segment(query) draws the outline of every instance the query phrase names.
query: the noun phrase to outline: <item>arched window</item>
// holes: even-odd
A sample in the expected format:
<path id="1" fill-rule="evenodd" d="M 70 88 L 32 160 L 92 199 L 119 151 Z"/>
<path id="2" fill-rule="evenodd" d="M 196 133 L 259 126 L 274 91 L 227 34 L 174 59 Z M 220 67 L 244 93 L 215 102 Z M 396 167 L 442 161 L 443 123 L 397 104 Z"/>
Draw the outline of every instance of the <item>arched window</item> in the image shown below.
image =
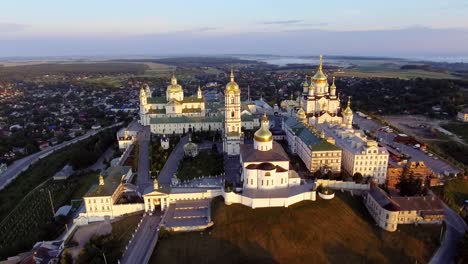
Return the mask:
<path id="1" fill-rule="evenodd" d="M 231 103 L 234 104 L 234 96 L 232 96 L 231 99 Z"/>
<path id="2" fill-rule="evenodd" d="M 231 117 L 234 117 L 235 113 L 233 110 L 231 113 Z"/>

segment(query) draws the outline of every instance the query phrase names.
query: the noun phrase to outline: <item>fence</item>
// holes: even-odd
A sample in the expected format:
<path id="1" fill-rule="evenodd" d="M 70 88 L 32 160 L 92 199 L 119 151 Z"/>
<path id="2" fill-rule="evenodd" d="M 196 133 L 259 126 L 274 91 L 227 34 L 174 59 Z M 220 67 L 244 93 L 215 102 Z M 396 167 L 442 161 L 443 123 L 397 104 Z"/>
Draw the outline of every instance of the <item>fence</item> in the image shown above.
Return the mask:
<path id="1" fill-rule="evenodd" d="M 319 179 L 315 182 L 317 187 L 318 186 L 322 185 L 324 187 L 328 187 L 332 189 L 357 190 L 369 190 L 370 187 L 369 184 L 360 184 L 353 182 L 343 181 L 329 180 L 323 179 Z"/>
<path id="2" fill-rule="evenodd" d="M 308 200 L 315 201 L 316 197 L 316 191 L 306 191 L 295 195 L 287 197 L 273 198 L 253 198 L 245 196 L 232 192 L 223 192 L 223 196 L 227 205 L 234 203 L 239 203 L 253 208 L 272 207 L 287 207 L 298 202 Z"/>

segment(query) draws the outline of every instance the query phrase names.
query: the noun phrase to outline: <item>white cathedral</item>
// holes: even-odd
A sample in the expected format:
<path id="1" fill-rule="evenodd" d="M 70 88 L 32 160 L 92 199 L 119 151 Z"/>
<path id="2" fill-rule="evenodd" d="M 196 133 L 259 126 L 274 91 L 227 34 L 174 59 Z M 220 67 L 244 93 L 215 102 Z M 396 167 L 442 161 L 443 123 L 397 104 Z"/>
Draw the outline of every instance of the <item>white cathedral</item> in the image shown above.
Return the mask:
<path id="1" fill-rule="evenodd" d="M 335 79 L 333 76 L 333 81 L 330 86 L 327 80 L 327 76 L 322 72 L 322 55 L 320 55 L 320 61 L 318 70 L 311 79 L 309 84 L 307 78 L 303 83 L 303 93 L 299 100 L 299 103 L 302 107 L 307 119 L 307 123 L 311 125 L 321 124 L 326 122 L 331 123 L 341 123 L 342 121 L 340 104 L 340 100 L 336 93 Z"/>
<path id="2" fill-rule="evenodd" d="M 298 175 L 289 169 L 289 158 L 281 145 L 273 140 L 272 134 L 269 130 L 269 121 L 265 114 L 262 118 L 260 129 L 254 133 L 254 144 L 241 144 L 241 150 L 240 161 L 242 168 L 241 180 L 243 183 L 244 190 L 269 190 L 283 188 L 300 185 L 300 179 Z"/>
<path id="3" fill-rule="evenodd" d="M 150 87 L 147 85 L 142 86 L 140 93 L 140 123 L 145 126 L 149 126 L 152 133 L 161 135 L 182 134 L 193 131 L 221 131 L 223 135 L 223 150 L 229 155 L 239 155 L 240 151 L 240 145 L 243 139 L 241 127 L 254 128 L 258 122 L 258 118 L 248 111 L 241 112 L 241 100 L 240 96 L 241 92 L 239 85 L 235 82 L 233 69 L 231 69 L 230 77 L 230 81 L 225 88 L 225 99 L 224 116 L 220 115 L 206 115 L 205 101 L 200 86 L 196 95 L 189 97 L 184 95 L 183 87 L 177 83 L 177 79 L 174 74 L 171 79 L 171 84 L 166 88 L 166 97 L 153 97 Z"/>

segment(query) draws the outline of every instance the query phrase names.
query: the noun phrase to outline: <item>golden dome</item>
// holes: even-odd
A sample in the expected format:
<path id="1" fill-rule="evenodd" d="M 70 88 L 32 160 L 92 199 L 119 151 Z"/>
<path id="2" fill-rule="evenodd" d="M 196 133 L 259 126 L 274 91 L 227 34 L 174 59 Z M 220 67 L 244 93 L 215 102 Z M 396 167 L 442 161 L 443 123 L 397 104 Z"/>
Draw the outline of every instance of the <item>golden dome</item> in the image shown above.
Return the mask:
<path id="1" fill-rule="evenodd" d="M 344 115 L 352 115 L 353 113 L 350 107 L 351 102 L 350 99 L 351 101 L 350 97 L 351 98 L 349 95 L 348 99 L 347 106 L 343 112 Z"/>
<path id="2" fill-rule="evenodd" d="M 174 93 L 183 92 L 182 86 L 177 83 L 177 79 L 174 74 L 173 74 L 171 78 L 171 86 L 170 84 L 167 88 L 167 92 L 170 93 Z"/>
<path id="3" fill-rule="evenodd" d="M 322 55 L 320 55 L 320 61 L 318 70 L 312 78 L 313 81 L 316 82 L 322 82 L 327 80 L 327 76 L 322 72 Z"/>
<path id="4" fill-rule="evenodd" d="M 226 86 L 226 93 L 231 93 L 229 92 L 238 93 L 240 94 L 240 89 L 238 85 L 234 80 L 234 76 L 233 69 L 231 66 L 230 81 Z"/>
<path id="5" fill-rule="evenodd" d="M 261 121 L 261 128 L 254 133 L 254 138 L 256 141 L 263 142 L 267 142 L 272 141 L 272 134 L 269 130 L 268 125 L 268 119 L 266 115 L 265 113 Z"/>
<path id="6" fill-rule="evenodd" d="M 332 85 L 331 84 L 330 89 L 336 89 L 335 81 L 335 77 L 333 75 L 333 77 L 332 80 L 333 78 Z"/>
<path id="7" fill-rule="evenodd" d="M 302 107 L 298 110 L 297 115 L 297 117 L 300 119 L 304 119 L 306 118 L 306 114 Z"/>

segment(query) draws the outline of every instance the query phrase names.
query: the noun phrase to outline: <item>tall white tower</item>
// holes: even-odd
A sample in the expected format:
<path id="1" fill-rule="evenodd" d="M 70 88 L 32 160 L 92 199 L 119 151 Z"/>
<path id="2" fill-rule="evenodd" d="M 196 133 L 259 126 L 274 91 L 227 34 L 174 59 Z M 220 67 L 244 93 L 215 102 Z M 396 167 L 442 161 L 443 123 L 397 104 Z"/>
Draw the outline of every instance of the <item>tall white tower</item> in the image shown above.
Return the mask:
<path id="1" fill-rule="evenodd" d="M 347 106 L 343 111 L 342 113 L 343 117 L 343 125 L 347 126 L 345 127 L 349 129 L 353 128 L 352 127 L 353 115 L 353 113 L 350 106 L 351 104 L 351 98 L 349 95 L 348 99 Z"/>
<path id="2" fill-rule="evenodd" d="M 223 143 L 223 151 L 229 155 L 239 155 L 240 151 L 241 135 L 241 113 L 240 108 L 241 104 L 240 99 L 240 89 L 238 85 L 234 80 L 234 74 L 231 66 L 230 82 L 226 85 L 225 94 L 225 121 Z"/>
<path id="3" fill-rule="evenodd" d="M 148 125 L 146 121 L 147 121 L 146 115 L 147 99 L 148 94 L 147 96 L 146 90 L 144 86 L 141 86 L 139 100 L 140 98 L 140 124 L 143 125 Z"/>
<path id="4" fill-rule="evenodd" d="M 198 99 L 202 99 L 203 96 L 202 93 L 200 85 L 198 87 L 197 93 L 197 97 Z"/>

